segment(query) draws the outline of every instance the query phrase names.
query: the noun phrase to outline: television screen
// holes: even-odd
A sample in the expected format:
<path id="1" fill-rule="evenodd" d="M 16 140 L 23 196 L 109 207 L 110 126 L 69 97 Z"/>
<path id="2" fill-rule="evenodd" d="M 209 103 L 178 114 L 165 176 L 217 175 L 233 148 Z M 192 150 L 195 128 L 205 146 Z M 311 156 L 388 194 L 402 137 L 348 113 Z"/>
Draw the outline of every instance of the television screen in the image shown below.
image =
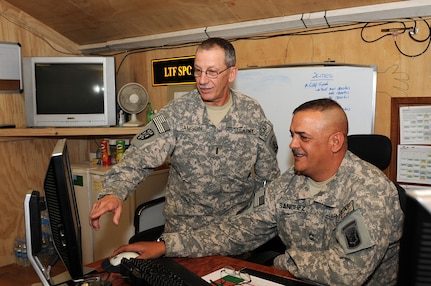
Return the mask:
<path id="1" fill-rule="evenodd" d="M 28 127 L 85 127 L 108 126 L 116 125 L 117 118 L 116 111 L 115 66 L 114 57 L 26 57 L 23 61 L 24 87 L 26 114 L 26 123 Z"/>
<path id="2" fill-rule="evenodd" d="M 36 102 L 37 114 L 80 114 L 95 113 L 104 114 L 104 96 L 103 73 L 103 63 L 35 63 L 36 90 Z"/>

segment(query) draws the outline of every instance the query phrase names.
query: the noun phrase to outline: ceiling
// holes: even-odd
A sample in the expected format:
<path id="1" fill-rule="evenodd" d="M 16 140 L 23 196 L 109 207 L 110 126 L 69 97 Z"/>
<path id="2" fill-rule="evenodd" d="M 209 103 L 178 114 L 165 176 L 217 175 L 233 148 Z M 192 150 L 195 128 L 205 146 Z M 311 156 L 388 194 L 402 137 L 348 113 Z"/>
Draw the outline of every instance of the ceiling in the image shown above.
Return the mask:
<path id="1" fill-rule="evenodd" d="M 284 16 L 295 15 L 377 4 L 393 2 L 399 2 L 388 0 L 109 0 L 42 0 L 34 1 L 12 0 L 5 1 L 51 28 L 78 45 L 88 45 L 130 38 L 222 25 Z"/>

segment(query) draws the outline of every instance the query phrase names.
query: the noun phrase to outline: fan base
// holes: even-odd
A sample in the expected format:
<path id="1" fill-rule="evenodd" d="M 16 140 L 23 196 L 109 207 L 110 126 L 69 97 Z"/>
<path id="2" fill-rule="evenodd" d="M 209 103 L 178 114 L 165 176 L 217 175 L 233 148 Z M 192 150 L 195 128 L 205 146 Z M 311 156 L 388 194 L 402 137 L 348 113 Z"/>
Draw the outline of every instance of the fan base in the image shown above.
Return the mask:
<path id="1" fill-rule="evenodd" d="M 136 127 L 143 126 L 144 124 L 144 123 L 140 121 L 136 122 L 137 121 L 132 122 L 130 121 L 123 124 L 124 127 Z"/>

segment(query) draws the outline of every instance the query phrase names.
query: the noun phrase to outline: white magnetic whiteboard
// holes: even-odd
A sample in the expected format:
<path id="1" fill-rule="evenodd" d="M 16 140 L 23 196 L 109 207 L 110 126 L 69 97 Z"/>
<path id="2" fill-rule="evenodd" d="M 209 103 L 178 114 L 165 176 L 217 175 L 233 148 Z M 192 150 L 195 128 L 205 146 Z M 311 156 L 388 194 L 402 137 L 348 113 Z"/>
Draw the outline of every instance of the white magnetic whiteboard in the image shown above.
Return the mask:
<path id="1" fill-rule="evenodd" d="M 0 92 L 21 92 L 23 88 L 22 84 L 21 57 L 21 45 L 18 43 L 0 42 Z"/>
<path id="2" fill-rule="evenodd" d="M 240 70 L 232 88 L 258 100 L 262 106 L 267 117 L 273 122 L 279 148 L 277 156 L 282 173 L 293 163 L 289 146 L 291 140 L 289 131 L 293 110 L 301 104 L 312 99 L 329 98 L 336 100 L 345 110 L 349 121 L 349 134 L 369 134 L 374 132 L 375 99 L 376 91 L 376 66 L 325 65 L 307 65 L 303 66 L 294 66 L 248 69 Z"/>

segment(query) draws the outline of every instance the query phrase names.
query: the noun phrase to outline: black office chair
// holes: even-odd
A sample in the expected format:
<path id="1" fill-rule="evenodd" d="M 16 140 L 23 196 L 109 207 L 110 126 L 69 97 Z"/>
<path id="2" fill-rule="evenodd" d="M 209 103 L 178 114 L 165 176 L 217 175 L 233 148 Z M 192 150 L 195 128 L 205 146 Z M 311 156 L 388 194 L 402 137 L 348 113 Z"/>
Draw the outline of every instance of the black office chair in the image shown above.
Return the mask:
<path id="1" fill-rule="evenodd" d="M 391 160 L 392 152 L 392 145 L 391 140 L 387 137 L 383 135 L 375 134 L 357 134 L 353 135 L 348 135 L 348 149 L 353 153 L 362 159 L 378 167 L 379 169 L 384 170 L 389 166 Z M 404 188 L 400 186 L 397 182 L 393 182 L 396 187 L 398 191 L 400 202 L 401 210 L 405 211 L 406 192 Z"/>
<path id="2" fill-rule="evenodd" d="M 392 152 L 392 147 L 391 140 L 387 137 L 383 135 L 373 134 L 357 134 L 353 135 L 349 135 L 347 138 L 348 140 L 348 149 L 353 153 L 362 159 L 374 165 L 380 169 L 385 170 L 389 166 L 391 158 Z"/>
<path id="3" fill-rule="evenodd" d="M 164 226 L 165 220 L 162 212 L 165 204 L 165 197 L 162 197 L 143 203 L 137 207 L 135 211 L 134 218 L 135 235 L 129 239 L 129 243 L 133 243 L 139 241 L 154 241 L 160 237 L 164 230 Z"/>

